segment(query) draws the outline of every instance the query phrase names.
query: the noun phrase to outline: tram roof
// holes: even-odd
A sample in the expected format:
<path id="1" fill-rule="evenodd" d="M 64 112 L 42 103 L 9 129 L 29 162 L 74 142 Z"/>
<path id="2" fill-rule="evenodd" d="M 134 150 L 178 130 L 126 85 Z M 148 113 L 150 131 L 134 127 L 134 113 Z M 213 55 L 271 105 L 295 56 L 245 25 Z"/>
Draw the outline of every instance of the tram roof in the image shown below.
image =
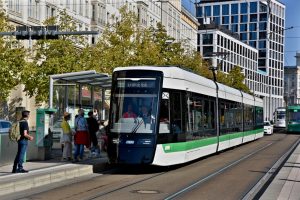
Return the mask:
<path id="1" fill-rule="evenodd" d="M 54 81 L 63 81 L 69 83 L 81 84 L 85 84 L 93 86 L 97 86 L 103 88 L 110 88 L 111 86 L 111 75 L 110 75 L 106 73 L 98 73 L 94 70 L 88 70 L 90 71 L 85 71 L 66 73 L 60 74 L 50 75 L 50 79 L 51 79 Z"/>

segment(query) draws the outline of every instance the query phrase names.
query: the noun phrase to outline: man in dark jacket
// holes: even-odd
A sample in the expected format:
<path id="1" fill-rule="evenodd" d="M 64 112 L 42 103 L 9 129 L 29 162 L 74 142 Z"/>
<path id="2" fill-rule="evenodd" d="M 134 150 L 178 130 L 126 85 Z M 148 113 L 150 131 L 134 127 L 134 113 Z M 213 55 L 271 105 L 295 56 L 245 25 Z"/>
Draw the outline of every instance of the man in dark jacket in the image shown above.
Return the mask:
<path id="1" fill-rule="evenodd" d="M 100 154 L 100 150 L 99 149 L 97 136 L 96 134 L 99 129 L 99 125 L 97 121 L 94 117 L 93 115 L 93 111 L 88 112 L 88 114 L 89 117 L 87 119 L 88 128 L 90 137 L 90 140 L 92 144 L 91 150 L 91 154 L 95 154 L 96 153 Z M 99 152 L 96 152 L 97 151 Z"/>
<path id="2" fill-rule="evenodd" d="M 18 149 L 17 154 L 15 158 L 13 168 L 12 173 L 27 173 L 28 171 L 23 168 L 23 165 L 24 159 L 28 144 L 28 140 L 32 141 L 33 140 L 33 136 L 29 135 L 29 131 L 28 120 L 30 112 L 30 111 L 25 110 L 23 111 L 22 112 L 22 118 L 19 123 L 20 123 L 20 134 L 21 136 L 19 140 L 18 141 Z"/>

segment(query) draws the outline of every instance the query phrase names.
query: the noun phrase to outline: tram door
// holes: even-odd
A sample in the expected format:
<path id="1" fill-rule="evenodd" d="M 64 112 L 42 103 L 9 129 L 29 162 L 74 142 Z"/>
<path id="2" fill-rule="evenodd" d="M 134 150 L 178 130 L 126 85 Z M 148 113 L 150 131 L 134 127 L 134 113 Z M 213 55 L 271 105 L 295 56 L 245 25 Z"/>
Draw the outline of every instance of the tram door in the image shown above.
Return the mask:
<path id="1" fill-rule="evenodd" d="M 182 123 L 183 116 L 183 112 L 182 107 L 183 109 L 182 100 L 182 94 L 179 92 L 172 92 L 171 95 L 171 106 L 170 104 L 171 110 L 171 133 L 173 136 L 173 142 L 181 142 L 185 141 L 185 134 L 183 134 L 183 121 Z"/>

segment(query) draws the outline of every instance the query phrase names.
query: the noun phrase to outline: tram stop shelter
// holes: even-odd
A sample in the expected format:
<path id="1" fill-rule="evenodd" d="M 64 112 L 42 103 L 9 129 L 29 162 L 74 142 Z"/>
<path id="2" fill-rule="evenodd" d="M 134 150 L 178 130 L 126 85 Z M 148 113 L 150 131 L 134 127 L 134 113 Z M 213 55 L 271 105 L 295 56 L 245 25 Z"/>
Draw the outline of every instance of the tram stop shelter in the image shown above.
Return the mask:
<path id="1" fill-rule="evenodd" d="M 109 100 L 110 96 L 111 82 L 111 75 L 104 73 L 98 73 L 94 70 L 84 71 L 50 75 L 49 94 L 49 109 L 53 108 L 58 111 L 54 115 L 53 123 L 55 129 L 55 122 L 60 121 L 65 111 L 71 113 L 71 125 L 75 120 L 75 116 L 78 112 L 78 109 L 81 108 L 85 110 L 85 115 L 87 116 L 88 111 L 93 110 L 98 120 L 104 120 L 108 119 Z"/>

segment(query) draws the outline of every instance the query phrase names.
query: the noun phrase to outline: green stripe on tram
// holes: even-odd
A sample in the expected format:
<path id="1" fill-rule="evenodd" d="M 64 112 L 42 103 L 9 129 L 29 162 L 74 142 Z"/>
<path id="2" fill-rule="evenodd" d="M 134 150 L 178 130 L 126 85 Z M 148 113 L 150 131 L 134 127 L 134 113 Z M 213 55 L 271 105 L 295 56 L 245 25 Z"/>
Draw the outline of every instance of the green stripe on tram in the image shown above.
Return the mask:
<path id="1" fill-rule="evenodd" d="M 164 152 L 167 153 L 177 152 L 190 150 L 215 144 L 218 142 L 217 137 L 210 137 L 212 138 L 208 138 L 197 140 L 185 142 L 174 143 L 162 144 Z M 220 142 L 222 142 L 238 138 L 245 136 L 253 135 L 259 133 L 263 131 L 263 129 L 257 129 L 255 130 L 248 131 L 229 134 L 224 135 L 220 136 Z"/>

